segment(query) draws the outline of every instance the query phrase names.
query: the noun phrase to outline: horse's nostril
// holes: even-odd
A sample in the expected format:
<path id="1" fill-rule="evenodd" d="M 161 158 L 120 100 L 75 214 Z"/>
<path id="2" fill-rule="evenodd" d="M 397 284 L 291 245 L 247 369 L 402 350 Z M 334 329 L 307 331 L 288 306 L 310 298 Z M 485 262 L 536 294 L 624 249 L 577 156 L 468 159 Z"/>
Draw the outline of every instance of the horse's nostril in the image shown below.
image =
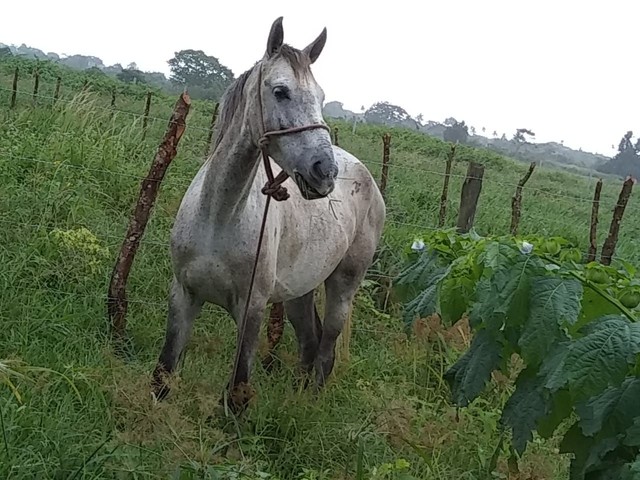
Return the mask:
<path id="1" fill-rule="evenodd" d="M 314 163 L 312 168 L 313 170 L 314 175 L 319 178 L 323 178 L 324 174 L 322 167 L 322 161 L 318 161 Z"/>

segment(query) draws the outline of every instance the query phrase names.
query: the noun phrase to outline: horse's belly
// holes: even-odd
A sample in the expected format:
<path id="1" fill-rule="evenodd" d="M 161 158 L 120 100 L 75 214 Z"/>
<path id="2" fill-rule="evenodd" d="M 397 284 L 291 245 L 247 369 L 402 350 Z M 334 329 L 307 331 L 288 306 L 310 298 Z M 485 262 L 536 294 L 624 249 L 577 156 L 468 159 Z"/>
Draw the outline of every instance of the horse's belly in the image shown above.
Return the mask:
<path id="1" fill-rule="evenodd" d="M 336 268 L 348 250 L 350 245 L 349 238 L 345 235 L 335 235 L 331 237 L 324 235 L 310 235 L 301 242 L 296 252 L 280 252 L 278 259 L 278 263 L 272 301 L 277 302 L 285 301 L 299 297 L 314 289 L 323 282 Z"/>

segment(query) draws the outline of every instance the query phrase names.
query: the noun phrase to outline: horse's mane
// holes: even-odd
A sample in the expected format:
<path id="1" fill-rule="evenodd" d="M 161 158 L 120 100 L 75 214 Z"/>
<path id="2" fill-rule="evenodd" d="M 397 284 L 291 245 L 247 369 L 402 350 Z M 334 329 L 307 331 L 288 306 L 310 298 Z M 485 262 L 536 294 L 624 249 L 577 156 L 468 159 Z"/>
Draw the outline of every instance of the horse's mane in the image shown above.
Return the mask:
<path id="1" fill-rule="evenodd" d="M 244 88 L 248 79 L 255 69 L 259 67 L 260 62 L 256 62 L 253 66 L 243 73 L 236 79 L 229 86 L 225 91 L 220 102 L 220 112 L 215 127 L 216 137 L 213 150 L 217 148 L 229 127 L 236 111 L 244 98 Z M 273 58 L 282 58 L 288 61 L 293 70 L 296 77 L 306 74 L 310 68 L 310 60 L 307 54 L 287 44 L 283 44 Z"/>

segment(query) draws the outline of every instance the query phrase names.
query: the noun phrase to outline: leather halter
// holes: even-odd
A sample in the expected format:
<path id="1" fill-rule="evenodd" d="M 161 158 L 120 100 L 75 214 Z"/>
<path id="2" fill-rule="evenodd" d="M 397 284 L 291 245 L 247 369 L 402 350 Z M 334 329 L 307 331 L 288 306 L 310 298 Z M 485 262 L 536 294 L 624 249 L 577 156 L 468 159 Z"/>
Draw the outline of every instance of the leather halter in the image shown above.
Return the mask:
<path id="1" fill-rule="evenodd" d="M 262 95 L 262 74 L 263 64 L 261 63 L 259 68 L 258 77 L 258 97 L 262 134 L 258 142 L 268 180 L 262 189 L 262 193 L 273 198 L 277 201 L 282 201 L 288 199 L 289 195 L 286 188 L 282 185 L 287 179 L 290 176 L 283 170 L 274 178 L 268 155 L 268 147 L 271 137 L 296 133 L 321 128 L 327 130 L 330 134 L 330 129 L 326 124 L 322 123 L 311 124 L 298 127 L 294 127 L 278 130 L 266 131 L 263 108 Z"/>

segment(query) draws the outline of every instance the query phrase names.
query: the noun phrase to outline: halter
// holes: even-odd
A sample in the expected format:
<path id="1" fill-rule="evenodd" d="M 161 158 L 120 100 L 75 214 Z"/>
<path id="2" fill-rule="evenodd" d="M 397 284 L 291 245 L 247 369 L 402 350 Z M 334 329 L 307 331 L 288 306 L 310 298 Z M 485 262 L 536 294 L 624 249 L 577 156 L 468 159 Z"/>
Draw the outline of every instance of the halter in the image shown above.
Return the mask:
<path id="1" fill-rule="evenodd" d="M 258 142 L 268 180 L 262 189 L 262 193 L 277 201 L 282 201 L 288 199 L 289 197 L 286 187 L 282 186 L 289 176 L 283 169 L 274 179 L 268 154 L 268 148 L 271 137 L 280 136 L 321 128 L 327 130 L 330 134 L 330 128 L 325 124 L 321 123 L 311 124 L 303 126 L 270 131 L 266 131 L 261 90 L 262 88 L 262 75 L 263 63 L 261 63 L 258 72 L 258 99 L 260 115 L 261 129 L 263 133 Z"/>

